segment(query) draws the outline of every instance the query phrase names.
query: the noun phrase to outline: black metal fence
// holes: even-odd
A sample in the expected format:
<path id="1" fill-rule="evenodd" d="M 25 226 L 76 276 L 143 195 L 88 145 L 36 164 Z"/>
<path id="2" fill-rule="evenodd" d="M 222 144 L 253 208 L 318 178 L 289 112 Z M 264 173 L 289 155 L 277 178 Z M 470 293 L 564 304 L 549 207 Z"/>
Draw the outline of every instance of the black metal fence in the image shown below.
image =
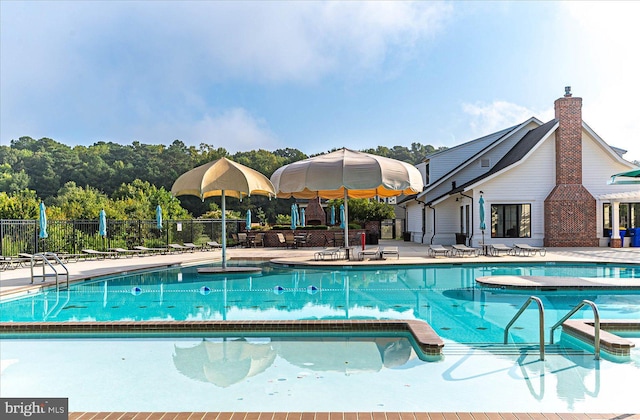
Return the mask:
<path id="1" fill-rule="evenodd" d="M 103 237 L 99 235 L 99 220 L 78 220 L 62 221 L 50 220 L 47 225 L 48 238 L 43 239 L 39 238 L 40 230 L 38 220 L 22 220 L 0 219 L 0 256 L 13 256 L 23 253 L 53 252 L 80 253 L 82 249 L 106 250 L 119 247 L 129 249 L 138 245 L 153 247 L 165 246 L 170 243 L 182 243 L 187 242 L 201 244 L 211 240 L 221 243 L 221 233 L 222 221 L 218 219 L 164 220 L 162 230 L 158 229 L 155 220 L 107 220 L 107 236 Z M 245 220 L 226 220 L 227 237 L 244 228 Z"/>

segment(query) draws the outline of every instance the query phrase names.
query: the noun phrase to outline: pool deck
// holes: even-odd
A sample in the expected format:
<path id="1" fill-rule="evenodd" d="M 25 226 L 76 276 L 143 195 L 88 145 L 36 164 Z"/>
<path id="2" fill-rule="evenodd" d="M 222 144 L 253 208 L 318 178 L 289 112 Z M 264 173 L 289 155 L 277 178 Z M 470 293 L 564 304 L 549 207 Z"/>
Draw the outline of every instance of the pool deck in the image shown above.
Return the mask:
<path id="1" fill-rule="evenodd" d="M 300 248 L 296 249 L 274 248 L 227 248 L 227 259 L 264 260 L 271 260 L 275 263 L 293 266 L 370 266 L 411 265 L 481 263 L 502 263 L 571 262 L 625 264 L 640 264 L 640 248 L 548 248 L 545 256 L 515 256 L 441 257 L 427 257 L 428 246 L 423 244 L 393 240 L 381 240 L 378 247 L 393 246 L 398 248 L 399 258 L 392 257 L 382 260 L 377 259 L 353 260 L 333 260 L 315 261 L 314 254 L 323 248 Z M 210 250 L 159 255 L 133 256 L 116 258 L 90 259 L 67 263 L 70 282 L 132 271 L 165 267 L 196 265 L 221 261 L 221 250 Z M 37 278 L 31 285 L 31 270 L 28 266 L 0 271 L 0 298 L 15 293 L 25 293 L 56 284 L 50 276 L 43 281 Z M 35 274 L 42 274 L 42 267 L 35 267 Z"/>
<path id="2" fill-rule="evenodd" d="M 449 264 L 474 263 L 500 263 L 571 262 L 623 264 L 640 264 L 640 248 L 548 248 L 545 256 L 530 256 L 427 257 L 427 245 L 391 240 L 381 240 L 378 247 L 393 246 L 398 247 L 400 257 L 383 260 L 345 261 L 315 261 L 314 254 L 322 248 L 285 249 L 281 248 L 227 248 L 227 259 L 272 260 L 280 264 L 295 266 L 353 266 Z M 496 420 L 619 419 L 640 420 L 640 413 L 481 413 L 459 412 L 436 413 L 412 412 L 372 412 L 362 413 L 350 412 L 294 413 L 285 412 L 242 412 L 206 413 L 186 412 L 176 413 L 154 412 L 150 413 L 114 412 L 69 412 L 69 419 L 164 419 L 265 420 L 458 420 Z M 156 255 L 86 260 L 67 264 L 70 282 L 132 271 L 165 267 L 196 265 L 220 261 L 222 253 L 218 250 Z M 26 267 L 0 271 L 0 297 L 29 293 L 56 284 L 50 277 L 42 282 L 38 279 L 31 285 L 31 269 Z M 528 282 L 533 280 L 520 278 L 513 281 Z M 532 283 L 532 287 L 540 287 L 539 284 Z M 35 267 L 40 273 L 43 268 Z"/>

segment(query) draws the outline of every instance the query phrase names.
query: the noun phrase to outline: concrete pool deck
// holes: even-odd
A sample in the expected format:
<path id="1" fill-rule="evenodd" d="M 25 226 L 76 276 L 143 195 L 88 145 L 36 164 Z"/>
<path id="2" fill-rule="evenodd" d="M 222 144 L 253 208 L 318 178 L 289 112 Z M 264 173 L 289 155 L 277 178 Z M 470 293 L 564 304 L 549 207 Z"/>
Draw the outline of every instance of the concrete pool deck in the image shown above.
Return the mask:
<path id="1" fill-rule="evenodd" d="M 354 260 L 333 260 L 315 261 L 314 254 L 323 249 L 308 247 L 295 249 L 275 248 L 227 248 L 227 260 L 271 260 L 282 265 L 309 266 L 351 266 L 452 264 L 469 263 L 510 263 L 561 262 L 627 264 L 640 264 L 640 248 L 548 248 L 545 256 L 487 256 L 481 255 L 477 257 L 427 257 L 428 245 L 396 240 L 381 240 L 378 247 L 398 247 L 399 258 L 392 257 L 384 260 L 366 259 L 362 261 Z M 221 258 L 221 250 L 210 250 L 159 255 L 152 255 L 97 259 L 96 258 L 67 263 L 70 282 L 127 272 L 164 267 L 194 265 L 219 262 Z M 16 293 L 24 293 L 56 284 L 50 276 L 43 282 L 37 278 L 31 285 L 31 267 L 20 267 L 0 271 L 0 298 Z M 42 267 L 34 267 L 35 274 L 42 274 Z M 62 275 L 59 281 L 64 282 Z"/>

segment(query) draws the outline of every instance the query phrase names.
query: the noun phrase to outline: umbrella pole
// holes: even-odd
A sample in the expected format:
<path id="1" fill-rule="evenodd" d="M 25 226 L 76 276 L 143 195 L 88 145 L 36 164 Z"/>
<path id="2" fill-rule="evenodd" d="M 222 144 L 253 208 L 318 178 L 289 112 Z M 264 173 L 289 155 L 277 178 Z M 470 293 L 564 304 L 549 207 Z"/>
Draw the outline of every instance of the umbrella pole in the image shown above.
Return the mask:
<path id="1" fill-rule="evenodd" d="M 349 221 L 348 214 L 348 193 L 346 187 L 344 190 L 344 200 L 345 218 L 344 223 L 345 221 L 345 248 L 348 248 L 349 244 L 348 233 L 348 219 Z"/>
<path id="2" fill-rule="evenodd" d="M 226 217 L 225 190 L 221 190 L 221 200 L 222 218 L 221 216 L 222 224 L 221 231 L 222 239 L 221 237 L 222 243 L 222 269 L 226 271 Z"/>

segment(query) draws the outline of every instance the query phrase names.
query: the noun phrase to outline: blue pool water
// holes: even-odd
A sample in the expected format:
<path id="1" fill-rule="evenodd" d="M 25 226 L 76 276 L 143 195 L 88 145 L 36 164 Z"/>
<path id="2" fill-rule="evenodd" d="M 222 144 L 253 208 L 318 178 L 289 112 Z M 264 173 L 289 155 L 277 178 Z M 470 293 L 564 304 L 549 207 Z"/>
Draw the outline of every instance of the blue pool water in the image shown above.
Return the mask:
<path id="1" fill-rule="evenodd" d="M 475 277 L 502 274 L 632 278 L 640 277 L 639 267 L 555 265 L 400 267 L 361 270 L 293 269 L 264 266 L 263 275 L 222 277 L 198 274 L 195 267 L 132 274 L 88 281 L 57 293 L 53 290 L 0 303 L 0 319 L 5 322 L 51 321 L 163 320 L 352 319 L 420 319 L 428 322 L 445 341 L 445 357 L 436 363 L 419 360 L 407 337 L 305 337 L 285 336 L 128 338 L 124 337 L 2 339 L 0 386 L 3 397 L 31 396 L 68 397 L 71 411 L 418 411 L 639 413 L 638 387 L 630 386 L 629 379 L 640 377 L 640 352 L 636 348 L 627 361 L 595 360 L 592 354 L 560 346 L 549 350 L 545 361 L 539 361 L 535 345 L 531 351 L 523 351 L 538 339 L 538 313 L 533 304 L 511 328 L 510 342 L 519 345 L 508 349 L 501 345 L 505 326 L 531 293 L 477 287 Z M 640 319 L 640 294 L 619 291 L 534 292 L 544 301 L 547 343 L 549 326 L 585 298 L 597 303 L 602 319 Z M 585 308 L 572 317 L 591 319 L 593 314 Z"/>
<path id="2" fill-rule="evenodd" d="M 617 291 L 509 291 L 478 286 L 474 279 L 479 276 L 508 275 L 640 278 L 640 268 L 590 265 L 555 265 L 454 266 L 420 267 L 408 266 L 379 269 L 289 269 L 265 265 L 263 275 L 223 277 L 198 273 L 196 267 L 178 268 L 110 277 L 74 285 L 68 290 L 52 290 L 0 304 L 0 321 L 26 322 L 35 321 L 186 320 L 273 320 L 306 319 L 417 319 L 427 321 L 442 338 L 461 343 L 489 343 L 502 341 L 504 328 L 531 294 L 541 297 L 545 310 L 545 321 L 549 327 L 584 299 L 596 302 L 602 319 L 640 319 L 640 293 Z M 538 338 L 537 308 L 533 304 L 509 331 L 514 342 L 535 342 Z M 588 307 L 574 315 L 573 319 L 594 317 Z"/>

